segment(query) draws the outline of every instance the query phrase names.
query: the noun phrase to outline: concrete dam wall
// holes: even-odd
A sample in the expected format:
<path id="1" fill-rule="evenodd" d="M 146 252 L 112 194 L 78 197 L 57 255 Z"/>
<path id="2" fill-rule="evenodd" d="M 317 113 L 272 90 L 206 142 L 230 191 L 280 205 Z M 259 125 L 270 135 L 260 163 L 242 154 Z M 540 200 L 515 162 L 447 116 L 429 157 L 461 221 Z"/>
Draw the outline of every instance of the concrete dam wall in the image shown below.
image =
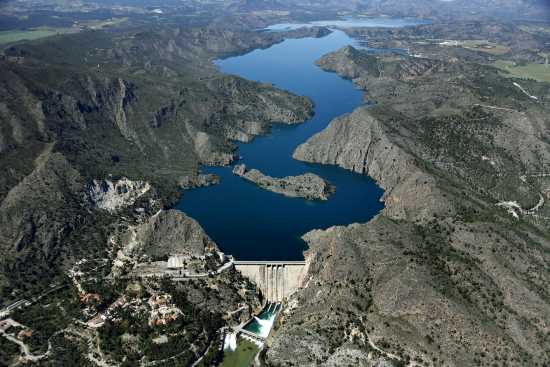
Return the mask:
<path id="1" fill-rule="evenodd" d="M 305 265 L 305 261 L 276 261 L 272 262 L 268 261 L 234 261 L 234 267 L 246 277 L 257 285 L 268 302 L 282 302 L 298 289 L 302 285 L 303 272 Z"/>

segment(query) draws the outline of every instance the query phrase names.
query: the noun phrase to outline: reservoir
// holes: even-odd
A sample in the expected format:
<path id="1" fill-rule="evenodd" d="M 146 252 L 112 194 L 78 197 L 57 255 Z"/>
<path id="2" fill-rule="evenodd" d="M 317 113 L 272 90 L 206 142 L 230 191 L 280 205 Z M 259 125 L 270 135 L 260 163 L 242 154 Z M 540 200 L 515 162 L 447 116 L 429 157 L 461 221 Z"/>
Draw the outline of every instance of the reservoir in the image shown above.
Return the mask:
<path id="1" fill-rule="evenodd" d="M 273 84 L 277 87 L 310 98 L 313 102 L 315 115 L 304 123 L 297 125 L 275 125 L 269 135 L 256 137 L 251 143 L 238 143 L 238 155 L 242 157 L 237 163 L 244 163 L 250 169 L 255 168 L 270 176 L 280 177 L 312 172 L 331 182 L 336 188 L 336 193 L 326 201 L 312 201 L 296 198 L 290 198 L 264 190 L 232 173 L 232 167 L 204 167 L 203 172 L 219 175 L 222 181 L 218 185 L 186 191 L 176 207 L 198 221 L 223 251 L 241 260 L 302 260 L 306 245 L 300 236 L 313 229 L 324 229 L 336 225 L 347 225 L 355 222 L 366 223 L 384 207 L 380 200 L 383 192 L 369 176 L 357 174 L 334 166 L 303 163 L 293 159 L 292 154 L 296 147 L 314 134 L 324 129 L 332 119 L 351 112 L 363 103 L 363 93 L 355 88 L 351 81 L 343 79 L 334 74 L 322 70 L 313 63 L 323 55 L 347 45 L 358 47 L 357 42 L 341 31 L 336 30 L 322 38 L 288 39 L 267 49 L 253 51 L 247 54 L 216 61 L 219 68 L 224 73 L 237 75 L 250 80 Z M 398 22 L 388 26 L 402 26 L 408 23 Z M 380 19 L 374 23 L 380 26 Z"/>

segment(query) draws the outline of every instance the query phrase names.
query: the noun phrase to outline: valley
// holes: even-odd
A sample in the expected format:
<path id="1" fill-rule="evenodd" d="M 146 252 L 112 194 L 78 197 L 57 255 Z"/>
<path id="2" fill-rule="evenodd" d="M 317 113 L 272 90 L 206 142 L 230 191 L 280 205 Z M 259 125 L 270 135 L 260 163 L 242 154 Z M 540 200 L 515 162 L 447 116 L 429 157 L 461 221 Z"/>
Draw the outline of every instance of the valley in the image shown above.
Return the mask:
<path id="1" fill-rule="evenodd" d="M 23 32 L 42 27 L 78 27 L 78 31 L 33 40 L 7 39 L 0 56 L 0 200 L 0 365 L 54 366 L 351 366 L 546 366 L 550 361 L 549 222 L 550 147 L 548 143 L 550 86 L 545 73 L 550 37 L 540 16 L 546 7 L 538 1 L 502 2 L 497 11 L 488 15 L 495 2 L 398 3 L 378 0 L 367 4 L 266 1 L 127 3 L 71 3 L 37 0 L 29 3 L 15 1 L 2 9 L 3 32 Z M 519 8 L 533 20 L 509 18 Z"/>

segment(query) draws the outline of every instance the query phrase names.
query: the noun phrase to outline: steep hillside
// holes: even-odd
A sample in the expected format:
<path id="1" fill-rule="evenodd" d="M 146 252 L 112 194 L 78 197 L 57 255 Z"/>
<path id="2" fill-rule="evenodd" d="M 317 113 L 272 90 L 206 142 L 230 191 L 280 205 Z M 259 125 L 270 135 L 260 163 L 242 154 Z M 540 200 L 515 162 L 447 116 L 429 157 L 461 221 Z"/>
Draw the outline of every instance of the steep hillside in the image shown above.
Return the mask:
<path id="1" fill-rule="evenodd" d="M 6 302 L 46 284 L 77 258 L 104 255 L 106 236 L 122 222 L 131 223 L 144 214 L 151 213 L 175 200 L 179 187 L 193 181 L 200 164 L 222 165 L 233 160 L 234 140 L 248 141 L 256 135 L 266 133 L 272 123 L 299 123 L 311 114 L 312 105 L 306 98 L 294 96 L 270 86 L 247 81 L 237 77 L 220 75 L 211 64 L 212 58 L 279 42 L 285 35 L 228 32 L 216 30 L 177 29 L 146 32 L 87 32 L 51 40 L 9 47 L 0 61 L 3 72 L 0 78 L 0 165 L 5 174 L 0 177 L 0 252 L 2 259 L 2 300 Z M 114 191 L 108 200 L 118 204 L 99 204 L 98 190 Z M 287 36 L 322 35 L 327 30 L 313 29 L 294 32 Z M 104 180 L 111 182 L 100 189 L 92 183 Z M 135 194 L 124 196 L 126 190 L 137 190 Z"/>
<path id="2" fill-rule="evenodd" d="M 371 55 L 349 47 L 327 55 L 317 61 L 321 67 L 349 78 L 366 91 L 366 99 L 378 101 L 378 105 L 360 107 L 351 114 L 334 120 L 327 128 L 296 149 L 294 157 L 301 160 L 336 165 L 372 176 L 385 190 L 385 210 L 371 222 L 310 232 L 303 237 L 310 245 L 305 257 L 309 265 L 309 280 L 306 287 L 295 297 L 267 354 L 269 365 L 336 365 L 359 364 L 374 365 L 384 359 L 393 365 L 454 366 L 478 365 L 541 366 L 550 362 L 547 329 L 550 323 L 550 295 L 547 288 L 550 241 L 548 237 L 547 174 L 550 149 L 547 141 L 549 97 L 547 85 L 523 80 L 515 82 L 539 97 L 536 101 L 493 68 L 474 64 L 388 55 Z"/>
<path id="3" fill-rule="evenodd" d="M 16 365 L 23 362 L 41 366 L 112 365 L 190 365 L 201 358 L 206 365 L 222 358 L 217 346 L 226 326 L 235 326 L 250 318 L 252 313 L 260 309 L 260 300 L 254 286 L 229 266 L 215 275 L 192 278 L 176 281 L 163 277 L 142 277 L 143 270 L 132 272 L 135 263 L 156 264 L 155 259 L 177 253 L 186 258 L 189 270 L 210 271 L 220 268 L 222 264 L 218 249 L 195 221 L 176 210 L 161 210 L 150 218 L 110 237 L 107 250 L 116 254 L 116 258 L 82 258 L 70 267 L 66 278 L 41 293 L 39 297 L 31 298 L 32 304 L 11 312 L 7 330 L 3 324 L 0 355 L 1 365 Z M 26 353 L 19 350 L 13 339 L 25 347 Z"/>
<path id="4" fill-rule="evenodd" d="M 286 37 L 322 36 L 328 29 L 297 30 L 288 34 L 264 34 L 206 29 L 161 28 L 156 30 L 87 32 L 5 48 L 0 61 L 0 167 L 5 174 L 0 176 L 0 297 L 2 308 L 16 300 L 25 306 L 10 313 L 10 325 L 0 339 L 0 365 L 11 365 L 23 362 L 49 366 L 98 364 L 102 365 L 169 364 L 189 365 L 201 358 L 206 365 L 220 358 L 217 346 L 225 327 L 247 321 L 262 303 L 254 287 L 235 270 L 196 221 L 175 210 L 166 210 L 185 188 L 216 183 L 217 177 L 198 174 L 199 164 L 224 165 L 234 159 L 234 140 L 247 141 L 267 132 L 274 123 L 297 124 L 307 119 L 312 111 L 311 101 L 273 87 L 218 73 L 211 60 L 275 43 Z M 169 255 L 181 255 L 187 271 L 198 273 L 197 277 L 175 282 L 163 278 Z M 22 349 L 12 342 L 21 338 Z M 144 278 L 147 269 L 153 269 L 151 276 Z"/>

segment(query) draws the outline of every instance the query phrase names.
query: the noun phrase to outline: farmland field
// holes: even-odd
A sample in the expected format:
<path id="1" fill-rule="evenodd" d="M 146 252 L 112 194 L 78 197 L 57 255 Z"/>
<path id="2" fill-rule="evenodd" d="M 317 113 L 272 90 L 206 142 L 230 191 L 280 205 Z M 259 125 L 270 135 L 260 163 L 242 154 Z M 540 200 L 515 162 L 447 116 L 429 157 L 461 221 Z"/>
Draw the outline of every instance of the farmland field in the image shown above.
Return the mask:
<path id="1" fill-rule="evenodd" d="M 484 52 L 493 55 L 502 55 L 508 53 L 510 50 L 510 48 L 504 45 L 494 43 L 486 41 L 480 40 L 467 40 L 459 42 L 459 45 L 464 48 L 474 51 Z"/>
<path id="2" fill-rule="evenodd" d="M 26 40 L 34 40 L 48 37 L 61 34 L 74 33 L 80 30 L 76 28 L 59 28 L 42 27 L 26 30 L 20 30 L 0 31 L 0 44 L 7 44 L 21 41 Z"/>
<path id="3" fill-rule="evenodd" d="M 511 77 L 515 77 L 525 79 L 533 79 L 539 81 L 546 82 L 550 82 L 550 65 L 541 64 L 537 64 L 517 65 L 512 62 L 497 60 L 494 64 L 497 68 L 509 72 L 504 74 Z"/>

